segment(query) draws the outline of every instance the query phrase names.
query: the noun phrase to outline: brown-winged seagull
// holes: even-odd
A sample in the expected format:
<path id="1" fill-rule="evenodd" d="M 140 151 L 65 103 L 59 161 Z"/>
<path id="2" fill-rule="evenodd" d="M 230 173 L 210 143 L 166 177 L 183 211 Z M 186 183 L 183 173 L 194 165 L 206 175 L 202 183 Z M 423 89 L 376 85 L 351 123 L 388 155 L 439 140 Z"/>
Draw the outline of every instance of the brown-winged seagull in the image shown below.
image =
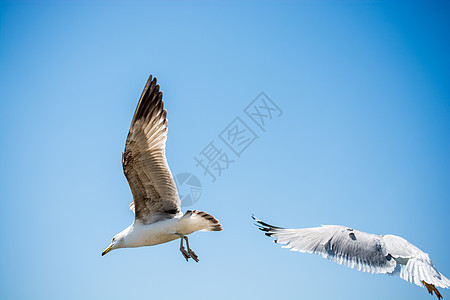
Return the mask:
<path id="1" fill-rule="evenodd" d="M 292 251 L 316 254 L 340 264 L 366 272 L 399 275 L 402 279 L 420 286 L 425 286 L 431 295 L 434 291 L 439 300 L 442 296 L 435 287 L 450 288 L 450 281 L 435 268 L 428 254 L 424 252 L 403 238 L 393 235 L 378 235 L 362 232 L 345 226 L 333 225 L 323 225 L 319 227 L 311 228 L 289 229 L 269 225 L 253 216 L 257 226 L 268 236 L 274 238 L 275 243 L 284 245 L 283 248 L 288 248 Z"/>
<path id="2" fill-rule="evenodd" d="M 166 111 L 163 107 L 162 95 L 154 77 L 150 75 L 139 101 L 131 124 L 122 158 L 123 169 L 133 195 L 133 200 L 129 207 L 135 214 L 135 220 L 130 226 L 114 236 L 109 247 L 103 251 L 102 256 L 114 249 L 157 245 L 180 238 L 180 250 L 187 262 L 190 257 L 198 262 L 198 256 L 190 249 L 187 235 L 197 231 L 221 231 L 222 227 L 217 219 L 205 212 L 194 210 L 190 210 L 183 214 L 180 208 L 180 200 L 175 183 L 165 156 L 165 145 L 167 137 L 167 126 Z M 187 252 L 182 244 L 184 239 L 186 242 Z"/>

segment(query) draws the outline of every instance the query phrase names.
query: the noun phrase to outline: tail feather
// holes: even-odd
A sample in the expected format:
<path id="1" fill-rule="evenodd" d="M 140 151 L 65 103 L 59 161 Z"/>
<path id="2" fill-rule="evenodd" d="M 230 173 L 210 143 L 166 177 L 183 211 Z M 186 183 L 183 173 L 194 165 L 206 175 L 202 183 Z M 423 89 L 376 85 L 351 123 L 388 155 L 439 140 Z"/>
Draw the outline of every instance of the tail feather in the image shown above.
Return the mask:
<path id="1" fill-rule="evenodd" d="M 180 220 L 180 221 L 184 219 L 184 218 L 188 218 L 193 221 L 195 221 L 192 223 L 196 224 L 196 230 L 205 231 L 221 231 L 223 230 L 221 225 L 217 219 L 211 215 L 205 212 L 196 210 L 188 210 L 183 216 Z"/>

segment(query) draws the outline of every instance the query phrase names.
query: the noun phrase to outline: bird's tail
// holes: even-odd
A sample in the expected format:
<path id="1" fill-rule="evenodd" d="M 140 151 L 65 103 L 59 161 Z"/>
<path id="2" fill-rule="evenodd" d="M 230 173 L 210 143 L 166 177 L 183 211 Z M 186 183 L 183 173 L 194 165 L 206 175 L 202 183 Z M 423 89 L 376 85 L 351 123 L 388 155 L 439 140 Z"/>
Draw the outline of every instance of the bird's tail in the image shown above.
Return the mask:
<path id="1" fill-rule="evenodd" d="M 185 223 L 185 221 L 187 226 L 194 231 L 221 231 L 223 230 L 221 225 L 217 219 L 211 215 L 205 212 L 196 210 L 188 210 L 178 222 Z"/>

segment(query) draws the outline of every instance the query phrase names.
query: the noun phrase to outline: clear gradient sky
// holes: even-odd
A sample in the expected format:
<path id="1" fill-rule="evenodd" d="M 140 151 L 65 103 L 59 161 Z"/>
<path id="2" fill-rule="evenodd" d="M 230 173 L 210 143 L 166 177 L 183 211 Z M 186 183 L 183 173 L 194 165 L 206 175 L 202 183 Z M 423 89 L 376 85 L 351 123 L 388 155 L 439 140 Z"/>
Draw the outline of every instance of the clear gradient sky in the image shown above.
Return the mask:
<path id="1" fill-rule="evenodd" d="M 0 261 L 0 299 L 317 299 L 435 299 L 424 290 L 395 277 L 358 272 L 312 255 L 300 254 L 280 248 L 255 228 L 250 219 L 251 213 L 272 224 L 287 227 L 313 227 L 322 224 L 341 224 L 372 233 L 400 235 L 430 254 L 438 270 L 450 277 L 450 201 L 450 5 L 445 1 L 205 1 L 131 2 L 67 1 L 0 1 L 0 165 L 0 222 L 1 238 Z M 169 121 L 167 155 L 173 174 L 192 173 L 202 182 L 202 197 L 192 206 L 183 208 L 205 210 L 220 219 L 225 231 L 193 234 L 189 239 L 201 262 L 185 262 L 178 249 L 178 242 L 143 248 L 116 250 L 101 258 L 101 253 L 113 236 L 131 223 L 134 215 L 127 209 L 132 197 L 121 167 L 121 155 L 136 103 L 150 73 L 156 75 L 162 88 Z M 194 159 L 212 141 L 235 161 L 213 182 L 197 167 Z M 225 147 L 218 135 L 238 116 L 258 137 L 239 157 Z M 246 116 L 244 109 L 263 90 L 283 112 L 262 130 Z M 443 298 L 450 299 L 450 290 L 444 290 Z"/>

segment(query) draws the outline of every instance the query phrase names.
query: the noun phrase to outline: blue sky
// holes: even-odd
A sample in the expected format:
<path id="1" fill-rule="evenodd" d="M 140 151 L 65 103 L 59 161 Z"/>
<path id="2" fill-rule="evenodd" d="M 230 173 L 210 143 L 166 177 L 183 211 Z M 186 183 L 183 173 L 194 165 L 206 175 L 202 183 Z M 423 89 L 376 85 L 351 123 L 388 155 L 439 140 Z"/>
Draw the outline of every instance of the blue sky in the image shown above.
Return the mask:
<path id="1" fill-rule="evenodd" d="M 425 290 L 394 277 L 357 272 L 315 256 L 291 252 L 274 244 L 254 227 L 250 218 L 252 213 L 267 222 L 286 227 L 313 227 L 322 224 L 341 224 L 372 233 L 400 235 L 428 253 L 441 273 L 450 277 L 449 236 L 450 154 L 450 69 L 449 4 L 443 1 L 301 1 L 124 2 L 72 1 L 64 2 L 0 1 L 0 98 L 1 124 L 0 223 L 2 242 L 0 253 L 0 299 L 109 299 L 158 298 L 209 299 L 280 298 L 301 299 L 433 299 Z M 112 237 L 132 222 L 131 194 L 122 170 L 121 155 L 134 110 L 149 73 L 156 75 L 163 91 L 169 122 L 167 156 L 173 173 L 192 172 L 202 183 L 202 195 L 196 204 L 183 209 L 198 209 L 211 213 L 221 221 L 224 232 L 194 233 L 189 239 L 201 262 L 184 262 L 176 242 L 150 247 L 116 250 L 102 258 L 100 254 Z M 219 138 L 219 134 L 238 116 L 259 136 L 238 158 Z M 235 161 L 213 182 L 195 164 L 194 160 L 211 141 Z M 268 122 L 264 132 L 243 112 L 262 90 L 284 113 Z M 450 298 L 450 291 L 444 290 L 443 297 Z"/>

